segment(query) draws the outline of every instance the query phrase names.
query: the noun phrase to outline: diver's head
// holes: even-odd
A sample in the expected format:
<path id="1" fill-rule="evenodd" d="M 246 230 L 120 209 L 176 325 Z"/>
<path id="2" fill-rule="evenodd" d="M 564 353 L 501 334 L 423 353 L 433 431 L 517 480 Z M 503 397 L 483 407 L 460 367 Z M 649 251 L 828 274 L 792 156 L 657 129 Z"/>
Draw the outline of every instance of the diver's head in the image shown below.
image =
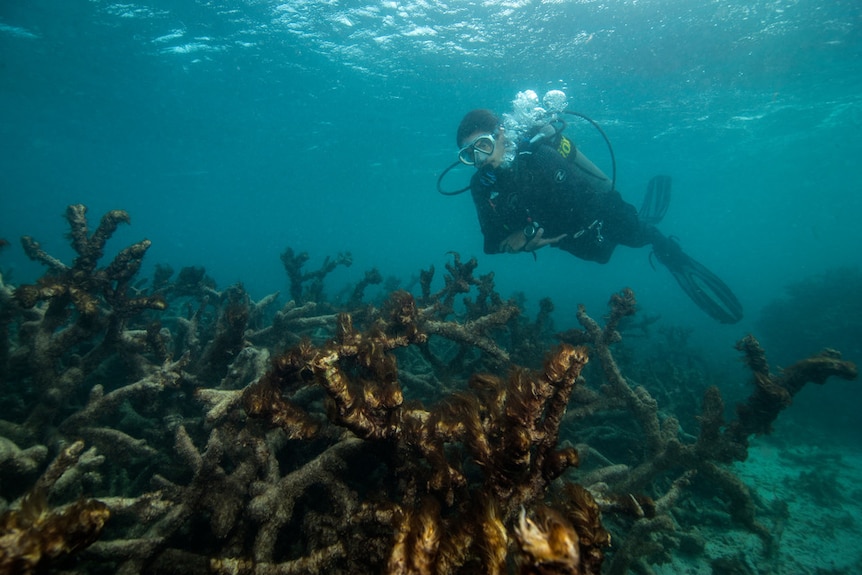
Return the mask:
<path id="1" fill-rule="evenodd" d="M 472 134 L 479 132 L 490 133 L 500 126 L 500 120 L 491 110 L 485 109 L 474 109 L 466 114 L 459 125 L 456 136 L 456 145 L 460 148 L 464 147 L 471 139 Z"/>
<path id="2" fill-rule="evenodd" d="M 456 142 L 460 149 L 459 156 L 461 163 L 479 168 L 486 165 L 497 167 L 503 162 L 505 151 L 505 140 L 502 126 L 499 119 L 494 113 L 486 109 L 475 109 L 466 114 L 459 125 L 456 136 Z"/>

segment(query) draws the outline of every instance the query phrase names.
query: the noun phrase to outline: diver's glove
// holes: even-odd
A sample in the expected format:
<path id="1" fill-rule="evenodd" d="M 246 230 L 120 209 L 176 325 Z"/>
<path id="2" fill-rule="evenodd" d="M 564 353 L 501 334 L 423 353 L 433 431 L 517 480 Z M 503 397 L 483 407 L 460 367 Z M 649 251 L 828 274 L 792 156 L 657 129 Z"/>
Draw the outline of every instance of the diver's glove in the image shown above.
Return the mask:
<path id="1" fill-rule="evenodd" d="M 694 303 L 710 316 L 722 323 L 736 323 L 744 316 L 741 304 L 727 285 L 713 273 L 701 264 L 684 253 L 677 242 L 670 238 L 660 235 L 653 240 L 653 253 L 658 261 L 668 268 L 680 286 Z"/>

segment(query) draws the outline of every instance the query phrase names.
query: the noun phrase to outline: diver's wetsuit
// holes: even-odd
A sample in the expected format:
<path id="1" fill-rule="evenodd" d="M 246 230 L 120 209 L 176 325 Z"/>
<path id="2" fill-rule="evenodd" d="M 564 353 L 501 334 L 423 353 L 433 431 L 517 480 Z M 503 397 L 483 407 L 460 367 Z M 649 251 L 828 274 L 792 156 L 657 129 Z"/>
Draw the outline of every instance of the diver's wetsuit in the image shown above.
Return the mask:
<path id="1" fill-rule="evenodd" d="M 662 234 L 653 226 L 641 222 L 634 206 L 623 201 L 619 193 L 611 190 L 610 179 L 576 149 L 571 150 L 569 158 L 564 158 L 555 147 L 541 143 L 517 154 L 510 167 L 493 169 L 489 167 L 480 169 L 471 179 L 471 190 L 484 238 L 484 253 L 499 253 L 501 242 L 512 233 L 532 226 L 534 222 L 544 229 L 543 237 L 550 238 L 563 234 L 568 236 L 552 246 L 563 249 L 583 259 L 606 264 L 617 244 L 638 247 L 664 240 Z"/>
<path id="2" fill-rule="evenodd" d="M 484 238 L 484 251 L 489 254 L 501 252 L 501 243 L 511 234 L 542 227 L 545 239 L 568 234 L 553 246 L 567 251 L 582 259 L 607 263 L 617 245 L 639 247 L 651 244 L 655 258 L 666 267 L 692 301 L 712 317 L 723 323 L 735 323 L 743 317 L 742 306 L 728 286 L 712 272 L 683 252 L 676 241 L 665 236 L 653 225 L 639 219 L 637 210 L 622 199 L 619 193 L 611 189 L 611 182 L 596 166 L 573 147 L 565 158 L 562 150 L 542 142 L 518 153 L 510 168 L 483 167 L 473 176 L 470 187 Z"/>

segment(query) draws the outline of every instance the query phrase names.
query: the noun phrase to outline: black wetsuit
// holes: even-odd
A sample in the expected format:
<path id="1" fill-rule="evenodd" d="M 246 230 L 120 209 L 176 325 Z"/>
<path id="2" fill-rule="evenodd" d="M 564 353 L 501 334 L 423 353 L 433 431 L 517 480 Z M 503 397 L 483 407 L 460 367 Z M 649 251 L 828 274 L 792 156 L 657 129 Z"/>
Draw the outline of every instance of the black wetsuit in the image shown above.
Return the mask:
<path id="1" fill-rule="evenodd" d="M 611 190 L 611 182 L 594 164 L 572 147 L 567 159 L 553 146 L 540 143 L 520 152 L 509 167 L 479 169 L 471 181 L 471 190 L 484 238 L 484 253 L 500 253 L 500 243 L 511 234 L 537 224 L 544 229 L 543 237 L 550 238 L 567 233 L 565 238 L 553 245 L 586 260 L 607 263 L 617 245 L 639 247 L 665 239 L 657 229 L 640 221 L 636 209 L 622 199 L 619 193 Z"/>
<path id="2" fill-rule="evenodd" d="M 539 227 L 543 229 L 543 236 L 546 240 L 566 233 L 565 237 L 551 246 L 565 250 L 583 259 L 603 263 L 608 261 L 617 245 L 640 247 L 651 244 L 654 257 L 667 268 L 691 300 L 712 317 L 723 323 L 735 323 L 743 317 L 742 306 L 728 286 L 707 268 L 684 253 L 676 241 L 665 236 L 653 225 L 639 219 L 637 210 L 612 189 L 610 180 L 565 138 L 555 145 L 541 143 L 519 151 L 511 166 L 496 168 L 480 168 L 472 178 L 470 187 L 484 238 L 484 252 L 491 254 L 500 252 L 503 241 L 514 232 L 524 233 L 526 238 Z"/>

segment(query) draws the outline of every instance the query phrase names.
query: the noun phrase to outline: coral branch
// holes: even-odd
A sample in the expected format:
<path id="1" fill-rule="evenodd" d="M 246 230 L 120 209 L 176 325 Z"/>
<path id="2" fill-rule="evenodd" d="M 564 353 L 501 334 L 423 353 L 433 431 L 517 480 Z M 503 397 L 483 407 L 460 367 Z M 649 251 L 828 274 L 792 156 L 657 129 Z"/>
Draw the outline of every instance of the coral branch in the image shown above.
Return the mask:
<path id="1" fill-rule="evenodd" d="M 69 486 L 77 481 L 79 467 L 90 465 L 95 457 L 91 452 L 82 453 L 84 443 L 79 441 L 64 449 L 53 461 L 29 491 L 0 516 L 0 575 L 30 574 L 43 569 L 57 559 L 76 553 L 92 544 L 99 536 L 111 513 L 104 503 L 90 499 L 81 499 L 71 504 L 52 509 L 48 505 L 49 498 L 57 498 L 70 490 Z"/>
<path id="2" fill-rule="evenodd" d="M 442 336 L 448 339 L 480 349 L 501 363 L 509 362 L 509 354 L 504 350 L 487 334 L 490 329 L 504 325 L 512 318 L 521 313 L 515 306 L 508 306 L 502 308 L 490 315 L 464 324 L 431 320 L 423 322 L 423 328 L 428 333 Z"/>
<path id="3" fill-rule="evenodd" d="M 768 434 L 774 421 L 780 412 L 791 404 L 793 398 L 807 382 L 813 382 L 821 386 L 830 376 L 848 380 L 856 379 L 858 372 L 855 364 L 842 360 L 839 352 L 832 350 L 825 350 L 817 355 L 798 362 L 785 369 L 778 377 L 770 374 L 765 353 L 756 339 L 750 335 L 739 341 L 736 348 L 744 353 L 745 359 L 754 376 L 755 390 L 745 404 L 737 406 L 738 419 L 731 424 L 727 432 L 732 442 L 747 446 L 748 436 L 754 434 Z"/>
<path id="4" fill-rule="evenodd" d="M 39 491 L 32 491 L 22 499 L 19 510 L 7 511 L 0 516 L 0 575 L 24 575 L 36 572 L 61 557 L 73 554 L 91 545 L 99 536 L 110 515 L 108 508 L 103 503 L 93 500 L 83 500 L 58 509 L 49 510 L 44 494 Z"/>

